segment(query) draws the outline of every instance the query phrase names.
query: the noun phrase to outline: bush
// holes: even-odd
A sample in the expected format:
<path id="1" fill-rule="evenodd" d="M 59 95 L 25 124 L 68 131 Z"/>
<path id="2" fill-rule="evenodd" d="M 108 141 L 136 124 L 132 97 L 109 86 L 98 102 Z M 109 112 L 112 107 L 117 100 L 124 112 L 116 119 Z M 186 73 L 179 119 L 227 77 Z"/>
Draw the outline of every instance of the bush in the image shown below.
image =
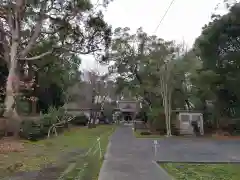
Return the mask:
<path id="1" fill-rule="evenodd" d="M 31 102 L 29 100 L 17 99 L 17 110 L 19 114 L 27 115 L 31 113 Z"/>
<path id="2" fill-rule="evenodd" d="M 4 111 L 4 106 L 5 108 L 4 104 L 0 104 L 0 117 L 3 117 Z"/>
<path id="3" fill-rule="evenodd" d="M 70 123 L 74 125 L 82 125 L 86 126 L 88 122 L 88 117 L 83 114 L 81 115 L 79 115 L 74 118 Z"/>
<path id="4" fill-rule="evenodd" d="M 48 114 L 46 114 L 42 115 L 38 120 L 29 119 L 31 120 L 23 120 L 21 124 L 20 133 L 20 137 L 26 139 L 35 141 L 43 138 L 47 136 L 48 134 L 49 128 L 54 124 L 58 122 L 62 121 L 65 116 L 66 115 L 64 110 L 62 108 L 58 109 L 58 110 L 54 108 L 50 108 Z M 63 131 L 64 128 L 68 127 L 65 123 L 62 128 L 59 128 L 57 129 L 58 133 Z"/>
<path id="5" fill-rule="evenodd" d="M 23 120 L 21 124 L 20 133 L 20 137 L 26 139 L 35 141 L 36 140 L 40 140 L 38 139 L 44 138 L 45 135 L 42 132 L 42 127 L 40 123 L 39 124 L 39 120 Z"/>
<path id="6" fill-rule="evenodd" d="M 141 132 L 140 131 L 140 135 L 151 135 L 151 132 L 145 131 Z"/>
<path id="7" fill-rule="evenodd" d="M 232 121 L 232 122 L 225 125 L 226 126 L 221 127 L 221 130 L 227 132 L 232 135 L 239 135 L 240 133 L 240 120 L 236 120 Z"/>
<path id="8" fill-rule="evenodd" d="M 135 118 L 141 120 L 145 122 L 147 122 L 149 113 L 148 116 L 146 112 L 147 111 L 141 110 L 142 111 L 138 112 Z M 150 117 L 153 118 L 155 117 Z M 150 114 L 150 116 L 151 116 L 151 115 Z"/>

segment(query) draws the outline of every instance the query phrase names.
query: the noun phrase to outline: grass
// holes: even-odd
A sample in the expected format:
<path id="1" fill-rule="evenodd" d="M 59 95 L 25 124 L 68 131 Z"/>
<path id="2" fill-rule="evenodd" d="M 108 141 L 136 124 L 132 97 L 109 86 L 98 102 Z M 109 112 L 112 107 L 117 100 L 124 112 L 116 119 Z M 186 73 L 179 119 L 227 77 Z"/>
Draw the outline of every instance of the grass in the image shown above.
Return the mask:
<path id="1" fill-rule="evenodd" d="M 85 169 L 80 179 L 85 180 L 98 180 L 98 177 L 102 163 L 104 159 L 102 156 L 101 160 L 99 154 L 100 152 L 101 151 L 97 151 L 95 155 L 94 154 L 93 152 L 89 154 L 86 158 L 86 163 L 87 161 L 88 165 Z M 103 134 L 102 133 L 101 139 L 102 155 L 104 155 L 105 154 L 109 139 L 109 137 L 113 131 L 109 131 Z M 80 161 L 79 165 L 76 161 L 77 165 L 73 173 L 73 174 L 77 174 L 82 167 L 82 163 Z M 68 177 L 69 180 L 75 179 L 73 178 L 77 176 L 73 176 L 75 175 Z"/>
<path id="2" fill-rule="evenodd" d="M 162 163 L 164 164 L 160 164 L 165 170 L 177 180 L 239 180 L 240 178 L 240 173 L 239 168 L 240 170 L 240 164 L 206 164 L 176 163 Z"/>
<path id="3" fill-rule="evenodd" d="M 0 154 L 0 178 L 7 171 L 9 171 L 9 167 L 13 167 L 17 164 L 21 165 L 14 169 L 14 172 L 23 171 L 27 171 L 38 170 L 44 165 L 57 163 L 58 160 L 64 152 L 67 152 L 76 149 L 87 149 L 91 147 L 96 141 L 97 137 L 101 136 L 101 145 L 105 151 L 108 141 L 108 137 L 115 126 L 107 125 L 100 125 L 95 128 L 91 129 L 84 127 L 75 128 L 56 137 L 39 141 L 37 142 L 22 141 L 24 147 L 24 151 L 20 152 L 12 152 L 5 154 Z"/>
<path id="4" fill-rule="evenodd" d="M 154 134 L 144 135 L 140 133 L 144 132 L 146 131 L 137 130 L 133 132 L 135 137 L 138 138 L 145 138 L 156 139 L 164 137 L 162 135 Z"/>

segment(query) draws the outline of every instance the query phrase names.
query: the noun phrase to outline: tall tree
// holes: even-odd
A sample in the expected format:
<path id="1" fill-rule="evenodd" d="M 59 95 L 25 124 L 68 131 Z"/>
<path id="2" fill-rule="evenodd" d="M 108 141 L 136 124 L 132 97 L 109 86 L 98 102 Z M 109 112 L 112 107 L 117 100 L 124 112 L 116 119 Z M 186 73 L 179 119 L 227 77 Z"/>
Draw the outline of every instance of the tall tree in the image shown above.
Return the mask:
<path id="1" fill-rule="evenodd" d="M 15 97 L 19 91 L 19 82 L 20 62 L 22 61 L 27 64 L 30 61 L 39 60 L 48 55 L 53 53 L 64 54 L 69 54 L 73 53 L 78 54 L 87 54 L 95 52 L 102 49 L 102 46 L 108 48 L 109 38 L 111 31 L 108 25 L 104 22 L 102 12 L 95 12 L 96 10 L 90 2 L 91 1 L 79 0 L 70 0 L 66 1 L 58 0 L 42 0 L 38 1 L 26 0 L 17 0 L 9 1 L 1 0 L 0 7 L 0 30 L 4 37 L 1 43 L 4 49 L 4 59 L 7 63 L 9 72 L 7 80 L 5 105 L 6 107 L 6 112 L 13 112 L 17 115 L 16 111 L 14 107 L 15 101 Z M 41 46 L 48 46 L 48 50 L 40 53 L 35 51 L 34 54 L 32 51 L 36 45 Z M 104 5 L 105 7 L 109 1 L 104 0 Z M 46 45 L 45 41 L 47 38 L 49 41 Z"/>
<path id="2" fill-rule="evenodd" d="M 155 107 L 157 108 L 159 113 L 162 105 L 164 108 L 166 123 L 167 135 L 171 136 L 171 130 L 170 123 L 173 100 L 172 99 L 172 94 L 177 90 L 181 90 L 186 80 L 186 72 L 181 69 L 183 65 L 181 64 L 184 62 L 182 57 L 184 52 L 181 50 L 181 46 L 176 45 L 171 41 L 165 41 L 162 39 L 155 36 L 150 36 L 143 32 L 141 28 L 136 32 L 138 33 L 131 35 L 128 28 L 116 28 L 113 38 L 113 41 L 111 59 L 115 64 L 110 68 L 120 75 L 117 80 L 117 83 L 121 90 L 127 89 L 132 92 L 132 95 L 144 99 L 150 108 Z"/>
<path id="3" fill-rule="evenodd" d="M 130 34 L 130 29 L 126 27 L 124 28 L 119 28 L 115 29 L 114 34 L 113 42 L 111 48 L 112 53 L 109 58 L 115 63 L 110 67 L 110 72 L 117 73 L 119 76 L 117 82 L 120 86 L 120 92 L 127 84 L 127 90 L 135 92 L 131 95 L 142 97 L 145 103 L 151 108 L 151 101 L 150 94 L 147 90 L 147 88 L 144 84 L 146 80 L 149 76 L 144 69 L 147 65 L 147 61 L 144 61 L 144 58 L 148 52 L 144 48 L 147 43 L 147 35 L 140 27 L 135 34 Z"/>
<path id="4" fill-rule="evenodd" d="M 201 35 L 196 41 L 195 45 L 195 49 L 200 59 L 203 63 L 203 71 L 210 72 L 211 76 L 208 79 L 212 78 L 214 81 L 210 82 L 209 85 L 210 90 L 215 94 L 215 104 L 218 109 L 219 116 L 225 116 L 229 117 L 234 116 L 232 109 L 236 109 L 239 107 L 240 97 L 240 91 L 234 86 L 239 83 L 240 78 L 239 69 L 240 63 L 239 59 L 240 45 L 239 47 L 240 30 L 238 25 L 240 21 L 240 5 L 239 2 L 229 9 L 229 13 L 225 15 L 216 17 L 209 24 L 205 26 Z"/>

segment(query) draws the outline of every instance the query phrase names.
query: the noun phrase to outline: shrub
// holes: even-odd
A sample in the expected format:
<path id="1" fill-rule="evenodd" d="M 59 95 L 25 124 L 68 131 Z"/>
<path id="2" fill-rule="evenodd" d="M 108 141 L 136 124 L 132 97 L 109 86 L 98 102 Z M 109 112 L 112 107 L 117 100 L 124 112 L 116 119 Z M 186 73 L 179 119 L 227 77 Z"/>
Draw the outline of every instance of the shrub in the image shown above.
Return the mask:
<path id="1" fill-rule="evenodd" d="M 81 115 L 79 115 L 74 118 L 71 122 L 71 124 L 76 125 L 82 125 L 86 126 L 88 122 L 88 117 L 83 114 Z"/>
<path id="2" fill-rule="evenodd" d="M 42 132 L 41 129 L 42 131 L 41 123 L 40 125 L 39 120 L 23 120 L 21 124 L 20 133 L 20 137 L 26 139 L 36 141 L 34 140 L 38 140 L 44 137 L 45 136 Z"/>
<path id="3" fill-rule="evenodd" d="M 19 114 L 27 115 L 31 113 L 31 104 L 29 100 L 27 100 L 19 99 L 18 97 L 17 102 L 17 110 Z"/>
<path id="4" fill-rule="evenodd" d="M 143 108 L 140 112 L 138 112 L 135 118 L 141 120 L 145 122 L 147 122 L 149 113 L 148 116 L 146 112 Z M 150 115 L 152 119 L 153 117 L 154 119 L 154 117 Z"/>
<path id="5" fill-rule="evenodd" d="M 145 131 L 141 132 L 140 131 L 140 135 L 151 135 L 151 132 Z"/>
<path id="6" fill-rule="evenodd" d="M 0 117 L 2 117 L 4 113 L 4 106 L 5 108 L 4 104 L 0 104 Z"/>
<path id="7" fill-rule="evenodd" d="M 48 134 L 49 128 L 54 124 L 63 120 L 64 120 L 65 116 L 66 115 L 64 110 L 62 108 L 58 109 L 58 110 L 54 108 L 50 108 L 48 114 L 46 114 L 42 115 L 38 120 L 29 119 L 31 120 L 23 120 L 21 124 L 20 133 L 20 137 L 25 139 L 32 140 L 38 140 L 43 138 L 47 136 Z M 68 123 L 64 124 L 62 128 L 58 128 L 57 131 L 59 132 L 63 131 L 64 128 L 68 127 L 66 124 Z"/>

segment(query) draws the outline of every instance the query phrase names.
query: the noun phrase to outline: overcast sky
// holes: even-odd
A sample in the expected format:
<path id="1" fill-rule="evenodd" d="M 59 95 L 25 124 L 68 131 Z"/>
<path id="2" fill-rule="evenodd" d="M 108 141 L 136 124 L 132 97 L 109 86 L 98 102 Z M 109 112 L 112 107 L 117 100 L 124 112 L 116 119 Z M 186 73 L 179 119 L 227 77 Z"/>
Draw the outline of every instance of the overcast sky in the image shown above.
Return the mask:
<path id="1" fill-rule="evenodd" d="M 194 42 L 195 38 L 199 36 L 201 32 L 201 28 L 210 21 L 211 14 L 215 11 L 216 5 L 224 0 L 175 0 L 169 11 L 158 29 L 155 34 L 160 37 L 167 40 L 175 40 L 178 42 L 185 42 L 190 48 Z M 109 6 L 105 12 L 105 20 L 115 28 L 118 27 L 129 27 L 134 33 L 138 27 L 143 27 L 144 31 L 150 34 L 154 33 L 154 32 L 167 8 L 172 0 L 114 0 Z M 80 69 L 100 69 L 100 71 L 106 71 L 106 67 L 101 67 L 95 63 L 93 57 L 83 57 L 83 61 Z M 223 6 L 220 5 L 218 11 L 223 12 Z M 96 4 L 97 0 L 91 0 Z"/>

